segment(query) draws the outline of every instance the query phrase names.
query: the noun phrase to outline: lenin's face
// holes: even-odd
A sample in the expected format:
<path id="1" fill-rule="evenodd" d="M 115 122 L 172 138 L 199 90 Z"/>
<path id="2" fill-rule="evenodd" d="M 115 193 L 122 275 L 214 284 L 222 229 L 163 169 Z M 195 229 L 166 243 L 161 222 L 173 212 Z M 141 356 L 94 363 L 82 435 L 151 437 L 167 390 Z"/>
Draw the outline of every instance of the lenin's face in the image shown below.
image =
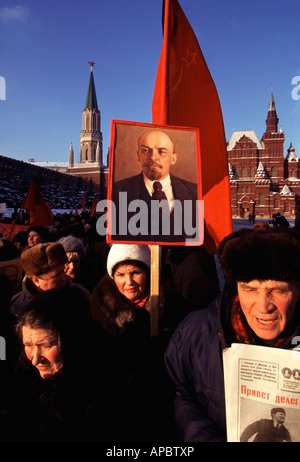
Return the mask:
<path id="1" fill-rule="evenodd" d="M 174 151 L 174 144 L 167 134 L 161 131 L 151 131 L 146 133 L 140 138 L 137 153 L 144 175 L 153 181 L 155 180 L 159 181 L 167 177 L 170 171 L 170 167 L 176 163 L 177 159 L 177 155 Z"/>

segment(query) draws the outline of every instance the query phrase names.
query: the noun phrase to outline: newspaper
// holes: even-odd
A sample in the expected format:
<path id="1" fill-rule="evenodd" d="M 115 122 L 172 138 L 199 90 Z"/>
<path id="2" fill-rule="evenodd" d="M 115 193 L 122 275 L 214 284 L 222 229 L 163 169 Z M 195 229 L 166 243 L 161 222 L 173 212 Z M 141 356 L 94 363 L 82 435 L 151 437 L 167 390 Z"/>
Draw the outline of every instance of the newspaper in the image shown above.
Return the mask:
<path id="1" fill-rule="evenodd" d="M 227 438 L 228 442 L 276 441 L 289 442 L 300 442 L 300 352 L 296 350 L 289 350 L 251 345 L 233 344 L 223 352 L 225 391 Z M 277 429 L 272 416 L 276 410 L 276 419 L 281 418 Z"/>

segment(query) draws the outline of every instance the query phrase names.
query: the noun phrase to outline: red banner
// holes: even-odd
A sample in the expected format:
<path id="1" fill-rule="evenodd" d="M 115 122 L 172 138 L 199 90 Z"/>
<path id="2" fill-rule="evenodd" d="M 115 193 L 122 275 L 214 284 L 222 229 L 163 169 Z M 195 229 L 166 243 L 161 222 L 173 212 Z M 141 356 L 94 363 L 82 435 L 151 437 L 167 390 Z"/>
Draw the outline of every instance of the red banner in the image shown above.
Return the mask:
<path id="1" fill-rule="evenodd" d="M 201 169 L 202 173 L 202 191 L 204 202 L 205 233 L 204 244 L 208 252 L 215 253 L 219 243 L 224 237 L 232 232 L 231 200 L 226 143 L 222 114 L 217 91 L 194 32 L 177 0 L 165 0 L 164 17 L 164 35 L 160 59 L 157 72 L 152 107 L 152 123 L 200 128 Z"/>
<path id="2" fill-rule="evenodd" d="M 4 238 L 12 240 L 15 235 L 20 231 L 26 231 L 28 230 L 30 226 L 28 225 L 22 225 L 10 223 L 4 223 L 0 222 L 0 232 Z"/>

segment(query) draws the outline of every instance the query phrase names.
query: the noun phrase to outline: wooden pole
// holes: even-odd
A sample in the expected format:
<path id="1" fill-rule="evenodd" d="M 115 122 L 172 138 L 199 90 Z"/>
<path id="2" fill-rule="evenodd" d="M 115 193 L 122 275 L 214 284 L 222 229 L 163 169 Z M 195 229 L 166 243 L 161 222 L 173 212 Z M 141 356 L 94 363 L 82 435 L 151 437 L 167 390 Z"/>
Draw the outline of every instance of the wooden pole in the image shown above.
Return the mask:
<path id="1" fill-rule="evenodd" d="M 16 217 L 13 223 L 13 225 L 10 232 L 8 239 L 11 239 L 11 236 L 12 234 L 18 219 L 20 215 L 20 211 L 21 212 L 24 201 L 23 199 L 23 201 L 20 208 L 19 209 Z"/>
<path id="2" fill-rule="evenodd" d="M 159 245 L 150 245 L 151 253 L 151 259 L 150 291 L 150 308 L 151 330 L 151 337 L 157 336 L 159 333 L 159 313 L 160 299 L 159 295 L 160 279 L 160 250 Z"/>

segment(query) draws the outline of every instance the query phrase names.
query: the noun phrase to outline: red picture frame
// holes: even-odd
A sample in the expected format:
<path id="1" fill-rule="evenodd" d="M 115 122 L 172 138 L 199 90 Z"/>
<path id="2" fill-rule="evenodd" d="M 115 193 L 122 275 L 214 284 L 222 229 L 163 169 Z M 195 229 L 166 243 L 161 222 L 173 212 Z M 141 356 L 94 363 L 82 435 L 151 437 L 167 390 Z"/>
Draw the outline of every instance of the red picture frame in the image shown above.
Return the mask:
<path id="1" fill-rule="evenodd" d="M 171 126 L 120 120 L 111 120 L 111 132 L 109 158 L 108 192 L 107 197 L 107 243 L 175 245 L 203 245 L 204 225 L 202 192 L 201 183 L 201 162 L 199 128 Z M 182 209 L 182 233 L 175 234 L 160 232 L 158 234 L 138 232 L 138 226 L 131 234 L 130 229 L 131 224 L 141 222 L 138 218 L 138 212 L 132 213 L 133 202 L 136 205 L 136 200 L 143 201 L 141 191 L 137 186 L 128 196 L 129 203 L 120 202 L 120 193 L 116 196 L 119 185 L 126 183 L 128 179 L 141 175 L 141 164 L 138 158 L 138 140 L 143 133 L 153 132 L 154 131 L 164 132 L 173 141 L 177 158 L 175 164 L 170 166 L 170 174 L 174 195 L 174 209 L 173 214 L 177 213 L 179 217 Z M 193 203 L 188 204 L 190 195 L 184 196 L 184 200 L 175 196 L 174 180 L 183 184 L 185 191 L 191 185 L 193 189 Z M 188 207 L 191 207 L 192 213 L 198 217 L 193 226 L 189 224 Z M 193 235 L 186 232 L 186 228 L 194 232 Z M 148 226 L 151 227 L 151 219 L 148 219 Z M 121 217 L 125 217 L 121 225 Z M 130 210 L 131 218 L 127 217 Z M 141 209 L 135 209 L 141 213 Z M 126 229 L 126 219 L 128 228 Z"/>

